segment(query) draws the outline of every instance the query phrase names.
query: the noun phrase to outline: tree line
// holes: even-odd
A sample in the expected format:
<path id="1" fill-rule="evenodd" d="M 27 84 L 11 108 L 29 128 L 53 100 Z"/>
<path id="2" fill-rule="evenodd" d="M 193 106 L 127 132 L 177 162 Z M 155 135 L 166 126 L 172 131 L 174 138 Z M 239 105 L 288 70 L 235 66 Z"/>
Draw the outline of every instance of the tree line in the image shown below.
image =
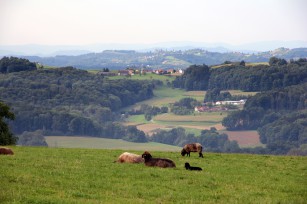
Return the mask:
<path id="1" fill-rule="evenodd" d="M 292 60 L 288 63 L 284 60 L 276 58 L 272 58 L 269 65 L 263 65 L 247 66 L 232 64 L 227 66 L 223 66 L 219 68 L 211 68 L 204 64 L 202 65 L 193 65 L 186 69 L 185 73 L 181 76 L 177 77 L 172 83 L 173 87 L 184 89 L 189 91 L 194 90 L 213 90 L 211 89 L 229 90 L 256 91 L 266 91 L 277 88 L 281 88 L 302 83 L 307 79 L 307 63 L 306 59 Z"/>
<path id="2" fill-rule="evenodd" d="M 2 57 L 4 58 L 0 59 L 0 73 L 9 73 L 14 72 L 25 71 L 36 70 L 36 64 L 32 62 L 31 62 L 27 59 L 20 58 L 14 57 Z"/>

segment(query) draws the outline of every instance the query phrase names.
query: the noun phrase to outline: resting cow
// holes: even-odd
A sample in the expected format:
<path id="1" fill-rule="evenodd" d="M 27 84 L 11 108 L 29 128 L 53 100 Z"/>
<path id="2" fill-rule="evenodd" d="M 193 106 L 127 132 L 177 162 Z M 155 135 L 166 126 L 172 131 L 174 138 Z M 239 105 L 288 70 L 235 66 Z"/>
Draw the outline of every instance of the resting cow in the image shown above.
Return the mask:
<path id="1" fill-rule="evenodd" d="M 116 162 L 123 163 L 143 163 L 144 161 L 144 160 L 141 155 L 139 155 L 127 152 L 125 152 L 121 154 L 118 158 Z"/>
<path id="2" fill-rule="evenodd" d="M 10 148 L 0 147 L 0 154 L 7 155 L 13 155 L 14 154 L 12 150 Z"/>
<path id="3" fill-rule="evenodd" d="M 146 159 L 145 160 L 145 165 L 148 166 L 155 166 L 163 168 L 169 168 L 176 167 L 175 163 L 172 160 L 164 158 L 152 158 L 151 154 L 149 152 L 145 151 L 142 155 L 142 158 Z"/>

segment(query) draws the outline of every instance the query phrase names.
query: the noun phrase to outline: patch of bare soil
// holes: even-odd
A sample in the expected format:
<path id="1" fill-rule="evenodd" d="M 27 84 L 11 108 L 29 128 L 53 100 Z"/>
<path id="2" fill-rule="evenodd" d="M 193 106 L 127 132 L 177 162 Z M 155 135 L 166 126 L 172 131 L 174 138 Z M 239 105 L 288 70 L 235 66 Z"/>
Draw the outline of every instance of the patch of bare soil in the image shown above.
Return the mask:
<path id="1" fill-rule="evenodd" d="M 240 147 L 250 147 L 261 146 L 262 144 L 260 141 L 260 137 L 257 131 L 220 131 L 227 134 L 229 138 L 229 140 L 233 140 L 237 141 Z"/>

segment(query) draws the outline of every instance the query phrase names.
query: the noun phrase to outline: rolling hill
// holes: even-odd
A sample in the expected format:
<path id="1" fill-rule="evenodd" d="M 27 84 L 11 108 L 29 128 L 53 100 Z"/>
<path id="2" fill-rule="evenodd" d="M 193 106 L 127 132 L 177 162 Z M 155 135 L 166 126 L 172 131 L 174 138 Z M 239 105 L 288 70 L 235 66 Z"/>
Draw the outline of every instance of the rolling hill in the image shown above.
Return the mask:
<path id="1" fill-rule="evenodd" d="M 161 49 L 147 52 L 139 52 L 132 50 L 106 50 L 101 52 L 72 56 L 62 55 L 58 55 L 54 57 L 22 56 L 32 61 L 38 62 L 44 65 L 61 67 L 62 66 L 73 66 L 82 69 L 97 69 L 108 68 L 113 70 L 124 69 L 127 67 L 140 67 L 157 69 L 155 68 L 186 68 L 190 65 L 195 64 L 215 65 L 223 63 L 226 61 L 244 61 L 249 63 L 264 62 L 268 62 L 270 58 L 274 56 L 279 58 L 283 58 L 287 60 L 307 57 L 307 48 L 296 48 L 292 49 L 280 48 L 272 51 L 248 53 L 236 52 L 212 52 L 202 49 L 182 50 L 174 50 L 170 51 Z"/>

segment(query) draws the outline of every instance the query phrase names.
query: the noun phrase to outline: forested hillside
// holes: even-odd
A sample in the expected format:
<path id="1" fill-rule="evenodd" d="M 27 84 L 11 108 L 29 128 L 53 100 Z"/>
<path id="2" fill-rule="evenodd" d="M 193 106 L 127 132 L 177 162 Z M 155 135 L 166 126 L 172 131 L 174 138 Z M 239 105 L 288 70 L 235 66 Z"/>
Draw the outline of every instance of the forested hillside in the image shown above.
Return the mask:
<path id="1" fill-rule="evenodd" d="M 261 143 L 267 144 L 268 151 L 272 153 L 282 154 L 286 153 L 292 149 L 298 148 L 307 143 L 307 99 L 307 83 L 302 84 L 260 93 L 248 99 L 243 110 L 230 113 L 224 120 L 222 124 L 230 130 L 241 130 L 258 129 L 260 136 Z"/>
<path id="2" fill-rule="evenodd" d="M 126 128 L 112 121 L 120 120 L 121 115 L 117 111 L 121 108 L 152 97 L 154 84 L 152 81 L 122 80 L 108 80 L 99 75 L 90 74 L 86 71 L 69 67 L 63 68 L 15 72 L 4 74 L 0 74 L 0 99 L 10 106 L 17 117 L 14 122 L 10 123 L 15 134 L 20 134 L 26 131 L 31 131 L 42 130 L 44 135 L 88 135 L 102 137 L 123 138 L 132 141 L 146 142 L 145 134 L 139 131 L 134 127 Z M 136 135 L 133 138 L 128 135 Z"/>
<path id="3" fill-rule="evenodd" d="M 236 89 L 244 91 L 265 91 L 277 88 L 287 87 L 287 86 L 299 84 L 307 81 L 307 59 L 300 59 L 296 61 L 292 61 L 288 64 L 280 64 L 280 59 L 278 59 L 270 65 L 263 65 L 249 66 L 232 64 L 228 64 L 219 68 L 210 68 L 206 65 L 194 65 L 189 67 L 182 76 L 176 78 L 172 85 L 176 88 L 180 88 L 188 90 L 203 90 L 214 89 L 227 90 Z"/>
<path id="4" fill-rule="evenodd" d="M 290 63 L 283 59 L 272 57 L 269 61 L 269 65 L 246 66 L 242 63 L 238 64 L 228 64 L 222 65 L 218 68 L 211 68 L 206 65 L 196 65 L 190 66 L 182 76 L 176 78 L 173 82 L 174 87 L 190 90 L 208 90 L 204 102 L 213 102 L 217 101 L 220 95 L 220 91 L 225 91 L 235 89 L 246 91 L 256 91 L 261 92 L 253 96 L 248 98 L 244 106 L 243 110 L 233 111 L 223 119 L 222 124 L 229 130 L 258 130 L 260 137 L 262 143 L 267 145 L 264 152 L 278 154 L 285 154 L 289 152 L 296 152 L 296 154 L 306 154 L 305 145 L 307 142 L 307 117 L 306 119 L 307 99 L 307 59 L 290 60 Z"/>

